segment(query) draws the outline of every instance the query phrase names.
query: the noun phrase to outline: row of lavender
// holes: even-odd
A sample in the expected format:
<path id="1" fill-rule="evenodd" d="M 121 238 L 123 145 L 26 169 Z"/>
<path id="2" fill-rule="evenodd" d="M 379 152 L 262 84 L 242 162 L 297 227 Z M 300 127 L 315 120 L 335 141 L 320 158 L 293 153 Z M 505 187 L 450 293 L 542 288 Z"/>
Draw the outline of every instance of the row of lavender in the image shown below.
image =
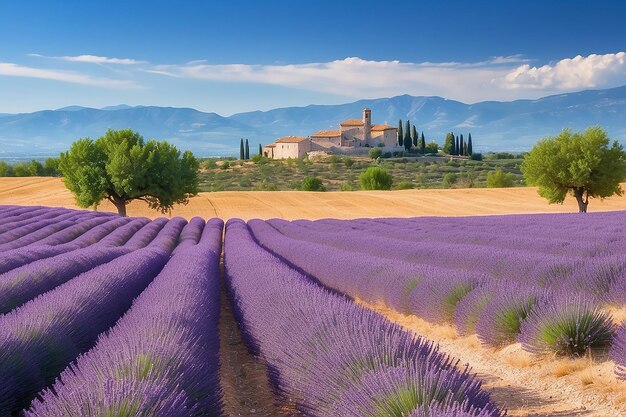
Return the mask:
<path id="1" fill-rule="evenodd" d="M 343 297 L 324 289 L 258 245 L 242 220 L 230 220 L 226 226 L 225 245 L 225 272 L 231 298 L 247 344 L 268 366 L 275 387 L 285 400 L 294 404 L 305 416 L 443 416 L 498 416 L 502 414 L 480 387 L 480 383 L 465 370 L 457 369 L 458 363 L 441 353 L 432 343 L 413 336 L 376 314 Z"/>
<path id="2" fill-rule="evenodd" d="M 6 207 L 0 207 L 0 267 L 0 320 L 0 416 L 19 415 L 37 398 L 25 415 L 124 415 L 161 416 L 219 415 L 220 392 L 217 374 L 218 366 L 219 267 L 223 222 L 217 218 L 208 222 L 196 217 L 188 223 L 183 219 L 124 219 L 108 214 L 61 209 Z"/>
<path id="3" fill-rule="evenodd" d="M 218 373 L 219 264 L 223 223 L 219 220 L 173 220 L 120 219 L 114 216 L 57 209 L 30 209 L 0 207 L 0 244 L 7 244 L 2 257 L 6 270 L 0 276 L 0 333 L 0 416 L 23 414 L 30 416 L 103 415 L 164 416 L 219 415 L 221 406 Z M 231 226 L 228 237 L 227 264 L 232 299 L 251 346 L 268 364 L 277 389 L 308 415 L 395 415 L 401 412 L 415 416 L 497 416 L 501 414 L 468 370 L 457 371 L 458 363 L 437 351 L 430 342 L 409 335 L 379 316 L 326 291 L 270 255 L 252 241 L 248 231 L 242 239 Z M 321 321 L 307 330 L 305 324 L 318 317 Z M 244 223 L 236 223 L 242 232 L 247 229 Z M 241 263 L 241 253 L 246 253 L 245 263 Z M 276 270 L 285 281 L 276 280 Z M 285 305 L 275 300 L 289 300 Z"/>
<path id="4" fill-rule="evenodd" d="M 446 224 L 442 219 L 385 219 L 375 220 L 339 221 L 335 220 L 286 222 L 280 220 L 250 221 L 249 225 L 259 243 L 297 268 L 329 287 L 355 298 L 360 298 L 372 303 L 382 302 L 399 311 L 413 314 L 433 322 L 453 322 L 461 334 L 477 333 L 481 341 L 497 347 L 518 340 L 529 350 L 535 352 L 555 351 L 559 353 L 580 355 L 590 349 L 609 346 L 614 339 L 612 356 L 618 364 L 618 373 L 624 376 L 626 331 L 622 328 L 615 333 L 615 325 L 601 308 L 608 300 L 623 306 L 626 259 L 624 253 L 597 252 L 596 256 L 584 257 L 577 255 L 547 255 L 533 251 L 505 249 L 485 244 L 461 244 L 445 246 L 434 239 L 425 242 L 420 239 L 417 225 L 428 227 L 429 223 Z M 598 244 L 623 240 L 624 213 L 608 213 L 603 215 L 582 217 L 591 224 L 586 230 L 602 229 L 606 235 L 598 239 Z M 491 219 L 505 231 L 506 220 L 516 225 L 545 221 L 564 222 L 564 228 L 575 221 L 569 216 L 503 216 Z M 463 251 L 434 251 L 433 247 L 462 247 Z M 539 226 L 526 226 L 527 230 L 534 230 Z M 474 236 L 468 232 L 467 241 Z M 459 219 L 445 219 L 453 223 Z M 571 230 L 567 236 L 578 232 Z"/>

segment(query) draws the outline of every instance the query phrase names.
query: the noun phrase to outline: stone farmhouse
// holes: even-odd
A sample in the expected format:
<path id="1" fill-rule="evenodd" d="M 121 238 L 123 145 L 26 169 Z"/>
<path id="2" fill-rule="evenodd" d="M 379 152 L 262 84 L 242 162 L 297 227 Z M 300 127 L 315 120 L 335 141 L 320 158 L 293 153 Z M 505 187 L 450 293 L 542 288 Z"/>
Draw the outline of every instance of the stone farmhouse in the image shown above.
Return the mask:
<path id="1" fill-rule="evenodd" d="M 353 119 L 340 122 L 338 130 L 321 130 L 310 136 L 286 136 L 278 139 L 273 143 L 263 147 L 263 156 L 275 159 L 300 158 L 314 151 L 322 151 L 340 153 L 351 153 L 359 149 L 378 146 L 383 143 L 385 147 L 394 148 L 397 144 L 397 127 L 381 124 L 372 125 L 370 108 L 365 108 L 361 119 Z"/>

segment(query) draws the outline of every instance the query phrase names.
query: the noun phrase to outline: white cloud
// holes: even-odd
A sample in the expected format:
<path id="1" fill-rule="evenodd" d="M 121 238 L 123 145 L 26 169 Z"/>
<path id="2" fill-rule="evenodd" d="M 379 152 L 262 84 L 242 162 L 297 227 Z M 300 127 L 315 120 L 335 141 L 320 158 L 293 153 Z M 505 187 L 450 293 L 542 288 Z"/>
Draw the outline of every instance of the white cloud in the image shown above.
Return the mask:
<path id="1" fill-rule="evenodd" d="M 563 59 L 551 65 L 546 65 L 539 67 L 532 67 L 527 64 L 518 67 L 507 74 L 501 82 L 505 89 L 535 89 L 544 90 L 548 89 L 567 90 L 601 87 L 617 83 L 626 83 L 626 53 L 619 52 L 614 54 L 598 55 L 594 54 L 584 57 L 579 55 L 571 59 Z"/>
<path id="2" fill-rule="evenodd" d="M 28 67 L 10 63 L 6 63 L 0 62 L 0 75 L 7 76 L 34 78 L 52 80 L 77 84 L 100 87 L 121 89 L 134 88 L 141 88 L 141 86 L 131 81 L 89 76 L 84 74 L 73 72 Z"/>
<path id="3" fill-rule="evenodd" d="M 402 94 L 425 95 L 437 95 L 473 103 L 482 100 L 506 100 L 520 98 L 530 98 L 579 89 L 609 87 L 626 83 L 626 68 L 624 64 L 624 51 L 615 54 L 580 56 L 537 68 L 527 64 L 530 60 L 518 55 L 499 57 L 476 63 L 447 62 L 443 63 L 408 63 L 397 61 L 372 61 L 354 57 L 323 63 L 268 65 L 227 64 L 213 65 L 195 61 L 182 65 L 159 65 L 146 68 L 145 71 L 171 77 L 238 83 L 270 84 L 328 93 L 355 98 L 366 98 L 383 97 Z"/>
<path id="4" fill-rule="evenodd" d="M 66 56 L 52 57 L 39 54 L 32 53 L 27 55 L 34 57 L 49 58 L 61 60 L 69 62 L 91 63 L 96 64 L 108 64 L 131 65 L 144 64 L 148 61 L 144 61 L 126 58 L 112 58 L 87 54 L 83 55 L 73 56 Z"/>

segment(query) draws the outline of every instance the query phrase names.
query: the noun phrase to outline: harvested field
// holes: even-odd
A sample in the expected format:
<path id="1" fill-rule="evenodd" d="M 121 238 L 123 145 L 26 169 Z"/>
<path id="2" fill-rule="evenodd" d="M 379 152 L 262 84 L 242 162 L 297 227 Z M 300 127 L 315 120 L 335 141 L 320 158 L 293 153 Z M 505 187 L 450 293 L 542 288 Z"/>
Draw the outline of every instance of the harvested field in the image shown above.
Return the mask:
<path id="1" fill-rule="evenodd" d="M 563 205 L 550 205 L 538 195 L 534 187 L 518 187 L 503 189 L 456 189 L 342 192 L 262 191 L 241 191 L 201 193 L 185 206 L 178 206 L 168 215 L 189 218 L 200 216 L 205 218 L 219 217 L 225 220 L 236 217 L 246 220 L 251 218 L 314 219 L 326 218 L 347 219 L 365 217 L 457 216 L 538 213 L 577 212 L 577 206 L 573 198 L 569 197 Z M 60 178 L 29 177 L 25 178 L 0 178 L 0 205 L 39 205 L 78 208 L 71 194 L 64 186 Z M 614 197 L 603 201 L 591 200 L 589 207 L 589 212 L 621 210 L 626 209 L 626 196 Z M 160 213 L 150 209 L 142 202 L 134 202 L 128 206 L 128 216 L 160 217 Z M 105 202 L 98 209 L 104 211 L 115 211 L 111 203 Z"/>

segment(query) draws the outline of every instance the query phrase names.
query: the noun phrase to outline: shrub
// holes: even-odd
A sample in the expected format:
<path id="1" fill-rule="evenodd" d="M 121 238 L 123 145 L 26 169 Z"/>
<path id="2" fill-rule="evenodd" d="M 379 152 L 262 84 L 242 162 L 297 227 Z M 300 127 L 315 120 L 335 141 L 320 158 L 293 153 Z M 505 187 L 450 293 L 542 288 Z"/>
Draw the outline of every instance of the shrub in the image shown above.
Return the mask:
<path id="1" fill-rule="evenodd" d="M 448 173 L 444 175 L 443 179 L 443 183 L 444 187 L 449 188 L 451 187 L 457 182 L 458 178 L 456 174 L 452 173 Z"/>
<path id="2" fill-rule="evenodd" d="M 343 182 L 340 187 L 340 191 L 355 191 L 355 189 L 354 185 L 350 182 Z"/>
<path id="3" fill-rule="evenodd" d="M 595 348 L 604 348 L 610 345 L 615 332 L 615 327 L 609 314 L 602 311 L 598 305 L 581 295 L 565 297 L 550 297 L 540 304 L 536 305 L 522 324 L 519 340 L 525 350 L 535 353 L 554 353 L 560 355 L 580 356 Z"/>
<path id="4" fill-rule="evenodd" d="M 378 167 L 369 167 L 359 175 L 359 180 L 362 190 L 387 190 L 391 189 L 392 184 L 393 180 L 392 176 L 389 172 L 382 168 Z"/>
<path id="5" fill-rule="evenodd" d="M 368 154 L 371 159 L 375 159 L 379 158 L 382 154 L 382 150 L 378 147 L 376 147 L 369 150 Z"/>
<path id="6" fill-rule="evenodd" d="M 230 168 L 230 164 L 229 161 L 225 160 L 227 161 L 223 161 L 221 165 L 221 169 L 225 169 L 223 170 Z"/>
<path id="7" fill-rule="evenodd" d="M 479 161 L 482 161 L 483 159 L 483 155 L 480 153 L 472 153 L 471 158 L 470 156 L 471 160 Z"/>
<path id="8" fill-rule="evenodd" d="M 303 179 L 302 184 L 302 190 L 305 191 L 326 191 L 326 189 L 323 184 L 321 179 L 314 177 L 307 177 Z"/>
<path id="9" fill-rule="evenodd" d="M 399 190 L 412 189 L 414 188 L 413 184 L 411 182 L 403 181 L 396 185 L 395 189 Z"/>
<path id="10" fill-rule="evenodd" d="M 267 164 L 270 160 L 270 158 L 264 157 L 264 156 L 260 154 L 256 154 L 252 157 L 252 161 L 256 164 L 263 165 L 263 164 Z"/>
<path id="11" fill-rule="evenodd" d="M 349 157 L 345 157 L 343 160 L 344 163 L 346 167 L 350 168 L 351 167 L 354 165 L 354 160 Z"/>
<path id="12" fill-rule="evenodd" d="M 487 174 L 487 188 L 505 188 L 512 187 L 514 182 L 515 176 L 511 173 L 505 173 L 501 168 L 497 168 L 496 171 L 492 171 Z"/>
<path id="13" fill-rule="evenodd" d="M 13 176 L 13 167 L 5 162 L 4 161 L 0 161 L 0 177 L 8 177 Z"/>
<path id="14" fill-rule="evenodd" d="M 385 147 L 385 145 L 382 141 L 381 143 L 379 143 L 378 142 L 377 147 L 382 147 L 380 148 Z"/>
<path id="15" fill-rule="evenodd" d="M 392 157 L 392 153 L 388 151 L 389 152 L 384 152 L 381 156 L 381 158 L 386 159 L 390 158 Z"/>
<path id="16" fill-rule="evenodd" d="M 437 154 L 439 150 L 438 144 L 436 142 L 432 141 L 428 143 L 427 143 L 425 147 L 425 153 L 428 154 Z"/>

